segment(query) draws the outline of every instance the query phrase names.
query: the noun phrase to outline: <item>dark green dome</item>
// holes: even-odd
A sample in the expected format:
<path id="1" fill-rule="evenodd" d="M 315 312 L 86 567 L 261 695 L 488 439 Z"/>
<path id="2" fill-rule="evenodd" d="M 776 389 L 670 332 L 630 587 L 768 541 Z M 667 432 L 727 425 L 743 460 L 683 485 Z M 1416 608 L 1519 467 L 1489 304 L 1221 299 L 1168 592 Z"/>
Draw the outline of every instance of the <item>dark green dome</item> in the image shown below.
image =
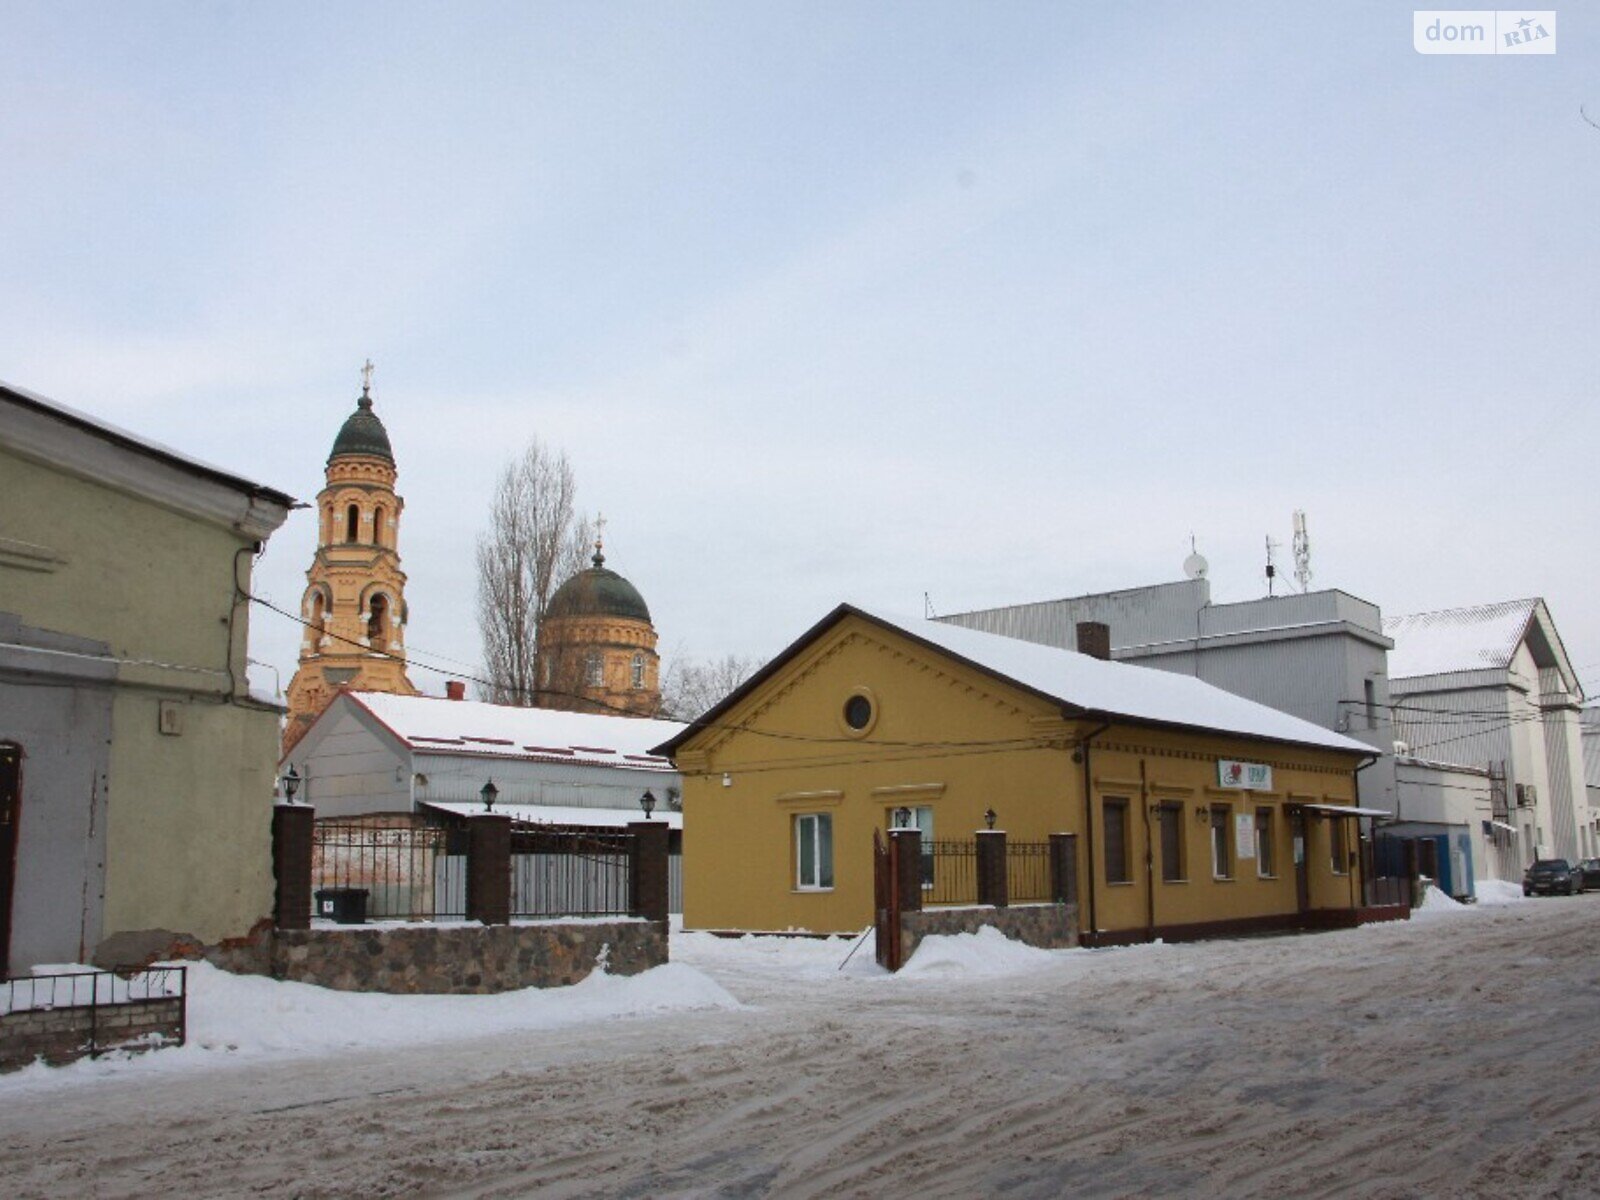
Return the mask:
<path id="1" fill-rule="evenodd" d="M 365 387 L 354 412 L 348 417 L 336 437 L 329 459 L 360 455 L 378 457 L 393 463 L 394 459 L 389 439 L 384 425 L 372 410 L 373 403 Z"/>
<path id="2" fill-rule="evenodd" d="M 546 617 L 605 616 L 629 618 L 649 623 L 651 619 L 646 603 L 640 594 L 628 580 L 604 566 L 604 555 L 597 549 L 592 561 L 593 566 L 578 573 L 561 585 L 549 602 Z"/>

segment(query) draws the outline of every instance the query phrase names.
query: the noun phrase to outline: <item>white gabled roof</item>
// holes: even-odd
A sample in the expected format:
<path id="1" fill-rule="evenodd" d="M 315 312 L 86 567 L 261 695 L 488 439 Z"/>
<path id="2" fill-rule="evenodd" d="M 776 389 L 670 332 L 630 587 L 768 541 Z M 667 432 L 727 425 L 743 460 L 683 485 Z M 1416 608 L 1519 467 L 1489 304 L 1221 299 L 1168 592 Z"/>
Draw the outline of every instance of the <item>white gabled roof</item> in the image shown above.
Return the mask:
<path id="1" fill-rule="evenodd" d="M 1390 679 L 1405 679 L 1438 674 L 1507 668 L 1534 620 L 1542 601 L 1533 598 L 1384 618 L 1384 633 L 1396 642 L 1389 656 Z"/>
<path id="2" fill-rule="evenodd" d="M 408 696 L 366 691 L 343 693 L 364 708 L 416 752 L 586 764 L 638 770 L 672 771 L 671 762 L 651 753 L 651 748 L 679 733 L 684 727 L 678 722 L 620 716 L 578 713 L 424 696 Z"/>
<path id="3" fill-rule="evenodd" d="M 1098 659 L 1087 655 L 943 623 L 895 615 L 854 605 L 855 611 L 1055 700 L 1093 713 L 1369 754 L 1376 752 L 1366 744 L 1187 676 L 1142 666 Z"/>

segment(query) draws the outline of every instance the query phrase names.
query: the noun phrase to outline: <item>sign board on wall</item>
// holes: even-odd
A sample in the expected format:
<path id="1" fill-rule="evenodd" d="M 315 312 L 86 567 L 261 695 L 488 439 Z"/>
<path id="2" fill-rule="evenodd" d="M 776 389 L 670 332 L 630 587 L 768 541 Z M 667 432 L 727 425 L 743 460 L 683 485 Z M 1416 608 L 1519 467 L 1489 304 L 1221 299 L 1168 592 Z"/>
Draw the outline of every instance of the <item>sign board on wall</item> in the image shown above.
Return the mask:
<path id="1" fill-rule="evenodd" d="M 1229 760 L 1218 760 L 1218 787 L 1248 790 L 1268 791 L 1272 789 L 1272 771 L 1270 765 Z"/>
<path id="2" fill-rule="evenodd" d="M 1253 814 L 1247 812 L 1235 814 L 1236 848 L 1236 857 L 1242 860 L 1255 858 L 1255 831 Z"/>

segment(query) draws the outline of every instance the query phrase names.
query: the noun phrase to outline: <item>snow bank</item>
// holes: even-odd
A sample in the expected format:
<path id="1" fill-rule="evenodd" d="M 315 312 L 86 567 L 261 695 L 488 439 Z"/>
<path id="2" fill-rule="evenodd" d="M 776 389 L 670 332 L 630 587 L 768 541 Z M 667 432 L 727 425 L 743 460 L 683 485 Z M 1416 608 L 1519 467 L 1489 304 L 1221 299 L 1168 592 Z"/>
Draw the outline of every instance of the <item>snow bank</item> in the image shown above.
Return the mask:
<path id="1" fill-rule="evenodd" d="M 1522 893 L 1520 883 L 1493 879 L 1485 879 L 1475 882 L 1475 893 L 1477 901 L 1480 905 L 1500 905 L 1524 902 L 1527 898 Z"/>
<path id="2" fill-rule="evenodd" d="M 1435 885 L 1429 884 L 1426 889 L 1421 904 L 1413 910 L 1413 918 L 1424 915 L 1429 916 L 1441 915 L 1447 913 L 1464 911 L 1467 907 L 1446 894 Z"/>
<path id="3" fill-rule="evenodd" d="M 565 988 L 529 989 L 489 995 L 397 995 L 338 991 L 254 975 L 234 975 L 202 962 L 188 965 L 188 1043 L 184 1046 L 139 1056 L 85 1060 L 57 1070 L 37 1065 L 0 1078 L 0 1094 L 41 1082 L 143 1071 L 157 1072 L 253 1058 L 315 1057 L 370 1049 L 546 1031 L 609 1020 L 640 1018 L 694 1010 L 731 1010 L 743 1007 L 720 985 L 694 967 L 670 963 L 633 976 L 617 976 L 596 972 L 577 984 Z"/>
<path id="4" fill-rule="evenodd" d="M 1059 955 L 1074 951 L 1051 951 L 1028 946 L 1010 939 L 992 927 L 985 926 L 976 933 L 930 936 L 923 939 L 912 957 L 902 968 L 900 976 L 913 978 L 924 975 L 948 976 L 952 974 L 989 977 L 1009 975 L 1037 970 L 1059 961 Z"/>

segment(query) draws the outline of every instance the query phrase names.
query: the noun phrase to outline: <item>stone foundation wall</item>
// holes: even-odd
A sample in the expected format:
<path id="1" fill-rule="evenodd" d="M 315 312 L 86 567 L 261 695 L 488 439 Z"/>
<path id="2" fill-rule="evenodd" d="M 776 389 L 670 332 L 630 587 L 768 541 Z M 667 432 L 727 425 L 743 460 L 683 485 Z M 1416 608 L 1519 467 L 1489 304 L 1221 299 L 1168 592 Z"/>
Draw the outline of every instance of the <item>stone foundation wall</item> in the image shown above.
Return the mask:
<path id="1" fill-rule="evenodd" d="M 605 968 L 610 974 L 631 975 L 665 963 L 669 954 L 665 924 L 640 920 L 621 919 L 603 922 L 492 925 L 381 924 L 274 931 L 258 946 L 210 958 L 222 967 L 341 990 L 411 994 L 476 994 L 575 984 L 589 975 L 604 955 Z"/>
<path id="2" fill-rule="evenodd" d="M 901 962 L 908 962 L 924 936 L 974 933 L 986 926 L 996 928 L 1007 937 L 1027 945 L 1048 949 L 1070 948 L 1078 945 L 1078 906 L 1071 904 L 1038 904 L 1002 908 L 987 906 L 929 909 L 901 914 Z"/>
<path id="3" fill-rule="evenodd" d="M 62 1065 L 93 1053 L 117 1049 L 147 1049 L 161 1041 L 176 1043 L 182 1039 L 183 999 L 175 997 L 129 1004 L 33 1010 L 0 1014 L 0 1072 L 18 1069 L 41 1057 L 51 1065 Z"/>

